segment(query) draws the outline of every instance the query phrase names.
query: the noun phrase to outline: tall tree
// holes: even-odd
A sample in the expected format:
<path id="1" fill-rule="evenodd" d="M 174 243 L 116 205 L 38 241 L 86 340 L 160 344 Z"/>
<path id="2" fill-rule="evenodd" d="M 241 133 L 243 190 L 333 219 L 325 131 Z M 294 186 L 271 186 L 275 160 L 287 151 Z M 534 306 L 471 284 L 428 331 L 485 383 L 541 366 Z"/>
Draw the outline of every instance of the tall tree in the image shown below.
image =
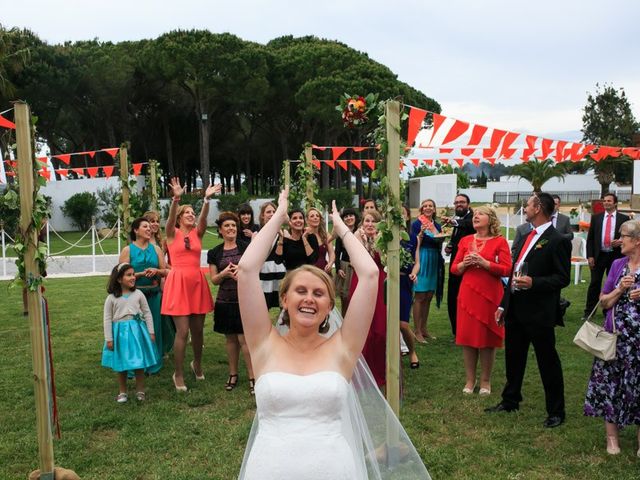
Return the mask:
<path id="1" fill-rule="evenodd" d="M 633 137 L 638 131 L 639 125 L 631 111 L 631 107 L 623 88 L 617 89 L 610 85 L 601 86 L 597 83 L 595 94 L 588 93 L 587 103 L 583 110 L 583 141 L 592 144 L 614 146 L 632 146 Z M 588 160 L 593 167 L 598 181 L 601 185 L 601 194 L 603 195 L 609 191 L 609 186 L 616 178 L 621 179 L 628 178 L 631 167 L 631 159 L 623 156 L 616 158 L 608 158 L 598 161 Z"/>
<path id="2" fill-rule="evenodd" d="M 534 192 L 542 192 L 542 186 L 549 180 L 553 178 L 560 178 L 564 179 L 566 173 L 562 164 L 558 165 L 551 159 L 548 159 L 540 161 L 531 161 L 514 166 L 512 170 L 513 174 L 517 175 L 529 181 L 532 185 Z"/>

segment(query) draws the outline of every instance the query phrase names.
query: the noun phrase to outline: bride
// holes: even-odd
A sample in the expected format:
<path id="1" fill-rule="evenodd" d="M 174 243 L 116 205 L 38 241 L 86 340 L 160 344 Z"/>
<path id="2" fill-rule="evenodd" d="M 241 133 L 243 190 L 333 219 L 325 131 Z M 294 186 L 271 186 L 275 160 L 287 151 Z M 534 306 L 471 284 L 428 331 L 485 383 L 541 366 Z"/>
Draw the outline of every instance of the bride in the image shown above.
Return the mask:
<path id="1" fill-rule="evenodd" d="M 384 471 L 395 470 L 393 478 L 429 478 L 426 470 L 399 424 L 393 425 L 392 434 L 385 433 L 381 439 L 372 434 L 371 429 L 380 430 L 367 422 L 367 410 L 384 428 L 388 417 L 395 419 L 384 401 L 376 401 L 380 391 L 367 379 L 367 372 L 354 375 L 354 369 L 363 363 L 360 357 L 372 319 L 378 285 L 378 268 L 363 246 L 342 221 L 334 203 L 332 217 L 335 235 L 340 236 L 359 280 L 342 324 L 329 338 L 323 335 L 329 328 L 329 315 L 334 306 L 335 292 L 332 279 L 323 271 L 311 266 L 303 266 L 287 274 L 280 287 L 280 298 L 288 331 L 282 336 L 271 323 L 258 275 L 282 224 L 287 220 L 288 188 L 280 194 L 277 212 L 253 239 L 238 265 L 238 296 L 246 340 L 252 355 L 252 361 L 257 380 L 255 387 L 257 411 L 240 475 L 241 480 L 297 479 L 316 480 L 360 480 L 386 478 Z"/>

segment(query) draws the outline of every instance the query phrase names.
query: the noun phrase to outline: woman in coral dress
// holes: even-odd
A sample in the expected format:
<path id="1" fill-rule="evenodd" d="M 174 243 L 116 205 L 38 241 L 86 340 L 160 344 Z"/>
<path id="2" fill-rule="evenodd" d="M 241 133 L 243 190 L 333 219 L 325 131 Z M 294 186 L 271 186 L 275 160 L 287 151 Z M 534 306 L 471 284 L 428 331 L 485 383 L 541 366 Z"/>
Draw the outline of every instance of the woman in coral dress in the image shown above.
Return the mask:
<path id="1" fill-rule="evenodd" d="M 494 316 L 503 296 L 503 284 L 500 278 L 509 276 L 511 269 L 511 258 L 508 243 L 500 234 L 500 224 L 495 211 L 489 207 L 482 206 L 474 209 L 473 226 L 477 233 L 462 238 L 451 270 L 453 274 L 462 276 L 460 291 L 457 302 L 457 322 L 456 344 L 462 346 L 466 375 L 466 383 L 462 393 L 469 394 L 474 392 L 476 381 L 476 369 L 479 358 L 481 369 L 479 394 L 484 396 L 491 394 L 491 373 L 495 357 L 495 349 L 502 347 L 504 336 L 504 328 L 495 322 Z"/>
<path id="2" fill-rule="evenodd" d="M 173 195 L 166 226 L 166 243 L 172 267 L 166 279 L 162 301 L 161 314 L 173 316 L 176 329 L 174 348 L 175 371 L 173 375 L 174 385 L 177 391 L 188 391 L 184 381 L 183 365 L 188 333 L 191 332 L 191 340 L 194 356 L 191 368 L 197 380 L 204 379 L 201 364 L 203 340 L 203 331 L 205 315 L 213 310 L 213 301 L 207 280 L 201 270 L 201 240 L 206 231 L 209 206 L 208 198 L 221 190 L 221 185 L 210 186 L 206 189 L 202 208 L 197 221 L 193 208 L 189 205 L 178 206 L 184 190 L 177 178 L 173 178 L 170 185 Z"/>

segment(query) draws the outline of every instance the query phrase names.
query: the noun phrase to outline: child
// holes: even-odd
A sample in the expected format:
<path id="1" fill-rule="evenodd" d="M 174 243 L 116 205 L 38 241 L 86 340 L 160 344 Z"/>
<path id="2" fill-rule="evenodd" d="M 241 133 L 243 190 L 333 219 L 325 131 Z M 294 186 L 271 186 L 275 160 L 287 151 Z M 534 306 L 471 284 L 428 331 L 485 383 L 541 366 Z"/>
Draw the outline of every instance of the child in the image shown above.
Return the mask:
<path id="1" fill-rule="evenodd" d="M 115 400 L 119 403 L 124 403 L 128 401 L 127 388 L 127 371 L 131 370 L 135 371 L 136 385 L 136 399 L 141 402 L 145 400 L 144 381 L 144 369 L 155 365 L 158 361 L 158 353 L 155 344 L 155 335 L 152 316 L 144 294 L 135 289 L 135 275 L 133 267 L 127 263 L 121 263 L 112 269 L 107 289 L 109 295 L 104 304 L 104 328 L 105 344 L 102 355 L 102 366 L 110 368 L 119 373 L 118 379 L 119 385 L 119 393 Z"/>

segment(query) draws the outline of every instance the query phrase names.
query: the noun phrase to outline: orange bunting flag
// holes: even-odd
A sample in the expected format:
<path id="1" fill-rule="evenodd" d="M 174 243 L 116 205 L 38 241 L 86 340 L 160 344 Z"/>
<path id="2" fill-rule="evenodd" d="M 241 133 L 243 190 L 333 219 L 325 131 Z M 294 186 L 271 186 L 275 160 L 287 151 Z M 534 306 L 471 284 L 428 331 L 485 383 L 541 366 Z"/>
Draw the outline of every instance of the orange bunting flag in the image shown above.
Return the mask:
<path id="1" fill-rule="evenodd" d="M 504 137 L 507 133 L 505 130 L 494 129 L 491 137 L 490 144 L 490 148 L 483 149 L 483 157 L 487 158 L 488 157 L 492 157 L 496 152 L 500 143 Z"/>
<path id="2" fill-rule="evenodd" d="M 55 155 L 54 158 L 57 158 L 67 165 L 71 164 L 70 163 L 70 160 L 71 154 L 62 154 L 60 155 Z"/>
<path id="3" fill-rule="evenodd" d="M 68 175 L 68 169 L 59 169 L 54 171 L 62 178 L 66 178 Z"/>
<path id="4" fill-rule="evenodd" d="M 431 159 L 426 159 L 425 162 L 429 167 L 433 166 L 433 160 Z"/>
<path id="5" fill-rule="evenodd" d="M 405 166 L 403 161 L 401 160 L 399 163 L 399 169 L 401 173 L 404 170 Z"/>
<path id="6" fill-rule="evenodd" d="M 37 157 L 36 159 L 38 162 L 46 164 L 48 161 L 48 157 L 44 156 L 40 157 Z"/>
<path id="7" fill-rule="evenodd" d="M 476 149 L 477 148 L 461 148 L 460 150 L 462 155 L 466 156 L 470 156 L 473 155 Z"/>
<path id="8" fill-rule="evenodd" d="M 417 167 L 419 164 L 420 160 L 418 159 L 411 159 L 410 161 L 412 162 L 415 167 Z"/>
<path id="9" fill-rule="evenodd" d="M 512 132 L 508 132 L 504 138 L 499 156 L 505 159 L 510 159 L 515 153 L 517 149 L 510 148 L 514 141 L 518 138 L 520 134 Z"/>
<path id="10" fill-rule="evenodd" d="M 375 160 L 373 159 L 367 159 L 363 161 L 365 162 L 365 163 L 371 170 L 375 170 Z"/>
<path id="11" fill-rule="evenodd" d="M 347 147 L 333 147 L 331 148 L 332 152 L 332 158 L 333 160 L 337 160 L 343 152 L 344 153 L 347 149 Z"/>
<path id="12" fill-rule="evenodd" d="M 80 175 L 84 176 L 84 169 L 82 168 L 72 168 L 71 170 L 80 176 Z"/>
<path id="13" fill-rule="evenodd" d="M 51 172 L 45 167 L 43 167 L 39 172 L 40 176 L 44 177 L 47 181 L 50 181 L 51 177 Z"/>
<path id="14" fill-rule="evenodd" d="M 496 158 L 486 158 L 487 161 L 493 166 L 495 164 Z"/>
<path id="15" fill-rule="evenodd" d="M 605 158 L 608 157 L 616 158 L 620 157 L 621 153 L 621 151 L 620 147 L 615 147 L 605 146 L 600 148 L 605 150 L 604 154 Z"/>
<path id="16" fill-rule="evenodd" d="M 15 124 L 4 117 L 0 115 L 0 127 L 2 127 L 10 129 L 16 129 Z"/>
<path id="17" fill-rule="evenodd" d="M 470 139 L 468 143 L 469 147 L 470 146 L 478 145 L 482 139 L 484 135 L 488 129 L 489 128 L 481 125 L 474 125 Z"/>
<path id="18" fill-rule="evenodd" d="M 541 155 L 540 160 L 543 160 L 548 159 L 553 149 L 552 145 L 554 141 L 550 139 L 543 138 L 542 140 L 541 147 Z"/>
<path id="19" fill-rule="evenodd" d="M 118 148 L 107 148 L 109 149 L 105 149 L 99 150 L 108 153 L 114 159 L 119 150 Z"/>
<path id="20" fill-rule="evenodd" d="M 320 161 L 316 159 L 314 159 L 313 158 L 312 163 L 317 169 L 319 169 L 321 168 L 320 163 Z"/>
<path id="21" fill-rule="evenodd" d="M 633 159 L 635 160 L 640 159 L 640 149 L 636 148 L 628 147 L 622 149 L 622 154 L 628 156 Z"/>
<path id="22" fill-rule="evenodd" d="M 567 143 L 566 141 L 558 141 L 556 145 L 556 152 L 555 156 L 556 162 L 560 163 L 560 162 L 564 161 L 566 153 L 565 152 L 565 147 Z"/>
<path id="23" fill-rule="evenodd" d="M 530 160 L 530 156 L 536 151 L 535 144 L 538 138 L 537 136 L 527 135 L 525 139 L 527 146 L 523 151 L 521 158 L 525 164 Z"/>
<path id="24" fill-rule="evenodd" d="M 97 175 L 99 167 L 89 167 L 87 168 L 86 169 L 87 173 L 91 178 L 95 178 Z"/>
<path id="25" fill-rule="evenodd" d="M 459 165 L 457 166 L 462 167 L 463 165 L 464 159 L 462 158 L 455 158 L 454 161 Z"/>
<path id="26" fill-rule="evenodd" d="M 588 154 L 593 151 L 596 147 L 596 145 L 588 144 L 590 145 L 584 145 L 582 151 L 578 154 L 577 158 L 578 159 L 574 161 L 579 161 L 583 159 Z"/>
<path id="27" fill-rule="evenodd" d="M 326 160 L 325 162 L 331 169 L 335 169 L 335 160 Z"/>
<path id="28" fill-rule="evenodd" d="M 356 168 L 356 169 L 361 170 L 361 160 L 351 160 L 352 165 Z"/>
<path id="29" fill-rule="evenodd" d="M 430 140 L 429 141 L 428 146 L 430 146 L 438 131 L 444 122 L 447 118 L 447 117 L 441 115 L 436 113 L 433 113 L 433 132 Z"/>
<path id="30" fill-rule="evenodd" d="M 455 120 L 455 122 L 445 137 L 442 143 L 443 145 L 453 141 L 457 139 L 466 132 L 469 127 L 469 123 L 458 120 Z"/>
<path id="31" fill-rule="evenodd" d="M 478 166 L 480 162 L 480 159 L 478 158 L 472 158 L 470 159 L 475 166 Z"/>
<path id="32" fill-rule="evenodd" d="M 452 148 L 440 148 L 439 150 L 440 154 L 447 154 L 452 153 L 454 149 Z"/>
<path id="33" fill-rule="evenodd" d="M 445 158 L 443 158 L 439 160 L 443 165 L 449 165 L 449 159 Z"/>
<path id="34" fill-rule="evenodd" d="M 338 165 L 346 171 L 348 168 L 348 161 L 346 160 L 337 160 Z"/>
<path id="35" fill-rule="evenodd" d="M 111 165 L 113 166 L 103 166 L 102 169 L 104 174 L 107 178 L 112 176 L 115 166 Z"/>
<path id="36" fill-rule="evenodd" d="M 408 124 L 407 147 L 412 147 L 415 141 L 416 137 L 418 133 L 421 128 L 422 124 L 427 113 L 427 111 L 416 108 L 411 106 L 409 113 Z"/>
<path id="37" fill-rule="evenodd" d="M 565 150 L 564 155 L 565 159 L 569 159 L 571 162 L 575 162 L 579 161 L 579 158 L 578 158 L 580 150 L 583 146 L 581 143 L 573 143 L 570 148 L 566 149 Z"/>
<path id="38" fill-rule="evenodd" d="M 133 174 L 137 176 L 141 174 L 143 163 L 135 163 L 132 165 L 133 173 Z"/>

